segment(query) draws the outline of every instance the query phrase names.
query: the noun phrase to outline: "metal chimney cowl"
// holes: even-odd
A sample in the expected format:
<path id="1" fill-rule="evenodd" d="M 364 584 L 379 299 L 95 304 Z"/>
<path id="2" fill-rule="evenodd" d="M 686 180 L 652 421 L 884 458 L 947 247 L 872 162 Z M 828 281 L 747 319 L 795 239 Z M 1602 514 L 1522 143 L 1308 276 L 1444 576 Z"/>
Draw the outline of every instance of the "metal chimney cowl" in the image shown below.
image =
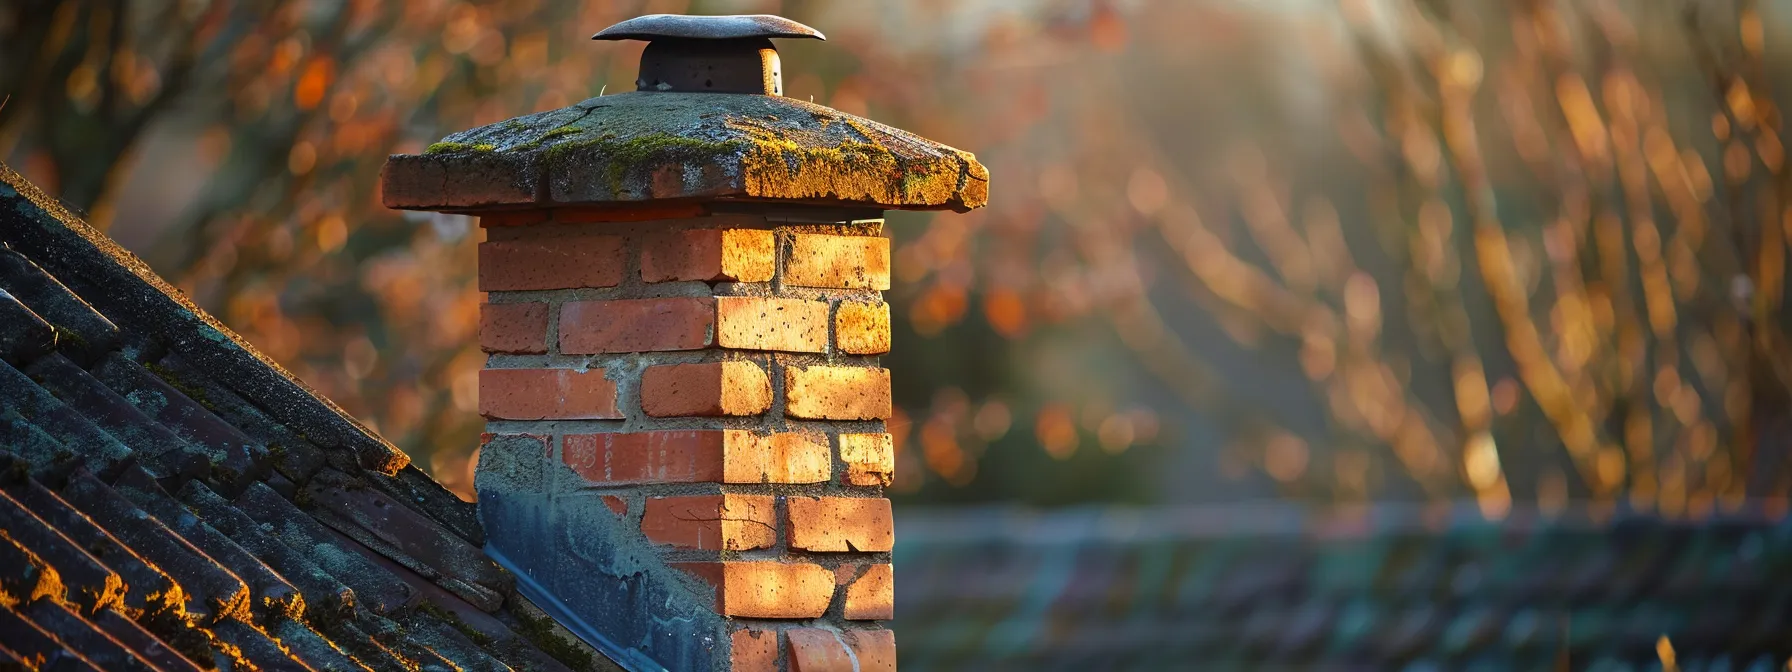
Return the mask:
<path id="1" fill-rule="evenodd" d="M 654 15 L 631 19 L 596 34 L 595 40 L 647 40 L 636 91 L 592 98 L 566 108 L 524 116 L 448 135 L 419 155 L 391 155 L 382 177 L 384 205 L 398 209 L 456 211 L 497 206 L 602 205 L 690 199 L 760 201 L 889 209 L 970 211 L 987 203 L 988 172 L 974 155 L 889 126 L 806 101 L 783 98 L 779 60 L 770 38 L 825 38 L 812 28 L 774 15 L 711 17 Z"/>

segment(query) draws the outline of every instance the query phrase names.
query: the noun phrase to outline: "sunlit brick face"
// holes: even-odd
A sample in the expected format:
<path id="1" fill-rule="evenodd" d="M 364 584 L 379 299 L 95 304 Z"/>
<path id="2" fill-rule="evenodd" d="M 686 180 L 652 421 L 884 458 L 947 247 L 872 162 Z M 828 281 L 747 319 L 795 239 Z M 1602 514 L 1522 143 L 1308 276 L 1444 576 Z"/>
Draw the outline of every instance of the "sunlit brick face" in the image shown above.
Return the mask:
<path id="1" fill-rule="evenodd" d="M 882 491 L 893 473 L 892 445 L 884 423 L 891 414 L 890 375 L 877 360 L 890 347 L 890 313 L 880 293 L 890 286 L 890 249 L 879 220 L 796 224 L 749 213 L 637 221 L 599 221 L 602 213 L 540 210 L 487 218 L 479 256 L 480 288 L 487 292 L 479 340 L 488 357 L 479 392 L 487 431 L 478 485 L 484 506 L 498 508 L 543 495 L 561 517 L 604 523 L 571 534 L 617 530 L 603 543 L 655 561 L 690 589 L 679 595 L 720 618 L 712 637 L 719 668 L 792 671 L 857 658 L 860 670 L 894 669 L 894 639 L 880 622 L 892 618 L 892 514 Z M 506 525 L 489 523 L 493 545 L 515 565 L 568 560 L 532 558 Z M 533 530 L 530 535 L 565 535 L 568 530 Z"/>

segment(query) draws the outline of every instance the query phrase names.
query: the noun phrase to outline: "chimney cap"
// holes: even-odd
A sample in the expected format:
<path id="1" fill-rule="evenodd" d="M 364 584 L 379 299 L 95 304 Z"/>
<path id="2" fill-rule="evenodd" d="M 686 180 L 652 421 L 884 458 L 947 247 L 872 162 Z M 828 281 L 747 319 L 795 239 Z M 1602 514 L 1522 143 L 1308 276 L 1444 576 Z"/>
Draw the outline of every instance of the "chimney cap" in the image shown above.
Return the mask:
<path id="1" fill-rule="evenodd" d="M 594 34 L 592 40 L 639 40 L 650 41 L 663 38 L 717 40 L 759 38 L 799 38 L 827 40 L 821 32 L 804 24 L 779 16 L 763 14 L 745 15 L 696 16 L 668 14 L 652 14 L 625 20 Z"/>
<path id="2" fill-rule="evenodd" d="M 389 208 L 461 212 L 531 207 L 637 207 L 644 203 L 741 201 L 838 208 L 969 211 L 987 204 L 989 174 L 973 154 L 861 117 L 781 95 L 777 56 L 766 33 L 807 31 L 819 39 L 819 32 L 776 16 L 698 17 L 658 15 L 625 22 L 599 33 L 600 38 L 635 39 L 645 35 L 683 35 L 650 42 L 644 53 L 636 92 L 605 94 L 562 109 L 526 115 L 449 135 L 417 155 L 391 155 L 382 173 L 382 201 Z"/>

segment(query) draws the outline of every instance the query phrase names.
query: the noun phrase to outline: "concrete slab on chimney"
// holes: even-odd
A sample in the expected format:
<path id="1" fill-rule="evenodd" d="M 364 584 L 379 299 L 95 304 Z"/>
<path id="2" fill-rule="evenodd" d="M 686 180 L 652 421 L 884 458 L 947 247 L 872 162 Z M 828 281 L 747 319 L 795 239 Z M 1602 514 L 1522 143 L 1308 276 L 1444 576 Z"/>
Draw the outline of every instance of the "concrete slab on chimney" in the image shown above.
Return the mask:
<path id="1" fill-rule="evenodd" d="M 452 134 L 419 155 L 392 155 L 382 176 L 384 204 L 392 208 L 443 211 L 482 209 L 505 206 L 626 204 L 684 199 L 773 201 L 899 209 L 968 211 L 987 202 L 988 172 L 974 155 L 877 122 L 804 101 L 765 95 L 659 92 L 632 92 L 592 98 L 567 108 L 529 115 Z"/>

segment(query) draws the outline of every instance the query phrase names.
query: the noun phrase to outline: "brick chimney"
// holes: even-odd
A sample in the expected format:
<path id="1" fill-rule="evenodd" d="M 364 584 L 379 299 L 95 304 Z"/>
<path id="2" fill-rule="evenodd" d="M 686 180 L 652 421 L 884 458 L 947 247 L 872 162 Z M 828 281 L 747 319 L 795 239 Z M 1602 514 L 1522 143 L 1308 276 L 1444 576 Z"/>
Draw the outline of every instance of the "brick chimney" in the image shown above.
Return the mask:
<path id="1" fill-rule="evenodd" d="M 490 555 L 517 575 L 522 593 L 627 668 L 795 670 L 894 670 L 891 505 L 881 494 L 892 473 L 890 376 L 877 357 L 889 350 L 890 249 L 881 218 L 885 209 L 973 209 L 987 200 L 987 172 L 972 155 L 866 119 L 782 96 L 780 64 L 768 38 L 821 37 L 815 30 L 776 16 L 698 17 L 655 15 L 623 22 L 595 37 L 649 40 L 637 89 L 450 135 L 420 155 L 393 155 L 382 177 L 388 207 L 477 215 L 487 238 L 480 246 L 481 346 L 490 355 L 480 377 L 480 412 L 487 420 L 475 482 Z"/>

